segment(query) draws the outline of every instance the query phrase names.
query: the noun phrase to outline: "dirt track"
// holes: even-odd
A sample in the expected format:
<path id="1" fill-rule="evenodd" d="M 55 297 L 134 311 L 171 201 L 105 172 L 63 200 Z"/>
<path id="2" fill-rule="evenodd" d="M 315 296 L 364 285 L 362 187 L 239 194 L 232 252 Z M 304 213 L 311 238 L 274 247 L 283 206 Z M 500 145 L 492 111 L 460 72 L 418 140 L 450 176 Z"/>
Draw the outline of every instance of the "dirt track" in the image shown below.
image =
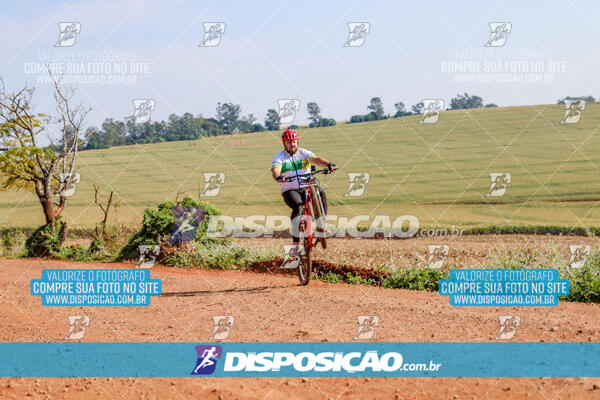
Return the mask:
<path id="1" fill-rule="evenodd" d="M 146 308 L 90 307 L 42 307 L 39 298 L 29 295 L 29 281 L 40 277 L 42 268 L 115 268 L 126 264 L 88 264 L 41 260 L 0 260 L 0 341 L 63 341 L 68 328 L 68 315 L 88 315 L 91 320 L 83 341 L 91 342 L 162 341 L 206 341 L 212 332 L 212 315 L 234 315 L 235 323 L 228 340 L 233 341 L 351 341 L 357 331 L 357 315 L 378 315 L 381 322 L 373 337 L 373 341 L 496 341 L 499 315 L 519 315 L 522 321 L 513 341 L 528 342 L 600 341 L 600 306 L 593 304 L 562 303 L 556 308 L 502 308 L 484 307 L 458 308 L 450 307 L 447 299 L 432 293 L 314 282 L 307 287 L 298 287 L 297 278 L 247 272 L 172 269 L 159 266 L 153 268 L 152 276 L 163 280 L 163 296 L 152 298 L 152 305 Z M 333 398 L 522 398 L 598 398 L 600 394 L 600 379 L 526 378 L 421 378 L 327 378 L 313 379 L 291 378 L 248 379 L 200 378 L 30 378 L 26 379 L 0 378 L 1 398 L 23 398 L 29 394 L 34 398 L 88 398 L 92 396 L 104 398 Z"/>

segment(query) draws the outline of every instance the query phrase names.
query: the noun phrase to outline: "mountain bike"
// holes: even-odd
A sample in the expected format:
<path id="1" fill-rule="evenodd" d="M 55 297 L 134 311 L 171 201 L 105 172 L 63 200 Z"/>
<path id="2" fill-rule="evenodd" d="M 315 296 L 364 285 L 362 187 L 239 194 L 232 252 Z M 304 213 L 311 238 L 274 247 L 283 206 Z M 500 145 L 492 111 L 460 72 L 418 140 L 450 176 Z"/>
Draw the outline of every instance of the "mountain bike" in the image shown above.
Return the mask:
<path id="1" fill-rule="evenodd" d="M 319 181 L 315 175 L 322 173 L 327 174 L 333 172 L 328 169 L 316 170 L 313 165 L 310 173 L 286 178 L 287 183 L 298 179 L 299 188 L 304 190 L 304 202 L 299 225 L 299 236 L 301 240 L 296 256 L 298 264 L 297 269 L 298 275 L 301 285 L 307 285 L 310 280 L 312 265 L 312 248 L 320 243 L 323 249 L 327 249 L 326 238 L 326 229 L 323 203 L 319 191 Z M 317 235 L 314 234 L 315 230 L 315 224 Z"/>

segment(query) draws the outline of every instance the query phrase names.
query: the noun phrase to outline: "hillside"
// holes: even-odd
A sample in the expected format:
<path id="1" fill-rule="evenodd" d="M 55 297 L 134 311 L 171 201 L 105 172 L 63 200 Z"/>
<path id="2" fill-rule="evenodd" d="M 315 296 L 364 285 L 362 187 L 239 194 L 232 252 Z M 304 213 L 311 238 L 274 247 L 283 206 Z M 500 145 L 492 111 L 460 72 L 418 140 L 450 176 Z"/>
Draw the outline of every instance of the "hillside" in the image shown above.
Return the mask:
<path id="1" fill-rule="evenodd" d="M 420 116 L 312 129 L 299 129 L 302 145 L 340 165 L 338 173 L 321 179 L 330 203 L 330 214 L 347 215 L 388 213 L 392 216 L 411 214 L 418 217 L 422 225 L 467 226 L 504 223 L 582 225 L 600 226 L 600 154 L 600 141 L 597 137 L 600 120 L 600 104 L 588 104 L 578 124 L 560 124 L 564 111 L 563 105 L 549 105 L 445 111 L 436 124 L 418 124 Z M 271 180 L 269 168 L 273 155 L 281 149 L 279 131 L 207 138 L 198 140 L 118 147 L 80 153 L 79 171 L 82 178 L 75 195 L 68 203 L 65 215 L 71 226 L 91 226 L 102 218 L 99 208 L 93 204 L 93 183 L 105 190 L 114 190 L 122 204 L 111 218 L 113 223 L 140 223 L 142 209 L 167 199 L 174 199 L 179 191 L 196 195 L 204 186 L 204 172 L 225 172 L 226 179 L 219 196 L 205 199 L 219 206 L 226 215 L 289 214 L 280 196 L 278 185 Z M 0 193 L 0 227 L 40 225 L 43 221 L 42 210 L 33 194 L 21 192 Z M 513 178 L 503 197 L 485 197 L 490 188 L 490 175 L 494 172 L 510 172 Z M 371 179 L 362 197 L 347 197 L 349 172 L 368 172 Z"/>

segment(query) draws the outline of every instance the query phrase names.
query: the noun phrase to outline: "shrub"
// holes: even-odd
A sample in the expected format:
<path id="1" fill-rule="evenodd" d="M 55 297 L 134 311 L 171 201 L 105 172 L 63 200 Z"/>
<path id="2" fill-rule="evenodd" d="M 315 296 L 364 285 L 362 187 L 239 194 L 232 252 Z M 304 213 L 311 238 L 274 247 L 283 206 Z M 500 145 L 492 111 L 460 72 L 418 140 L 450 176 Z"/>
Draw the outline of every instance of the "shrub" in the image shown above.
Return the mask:
<path id="1" fill-rule="evenodd" d="M 264 254 L 251 251 L 230 242 L 206 246 L 200 243 L 196 243 L 191 250 L 180 250 L 173 248 L 167 251 L 161 259 L 161 263 L 168 266 L 194 268 L 201 268 L 225 270 L 236 270 L 245 268 L 251 264 L 261 260 L 271 258 L 272 254 Z"/>
<path id="2" fill-rule="evenodd" d="M 342 276 L 331 271 L 329 271 L 325 273 L 322 272 L 317 274 L 315 274 L 315 278 L 329 283 L 340 283 L 344 281 L 343 277 Z"/>
<path id="3" fill-rule="evenodd" d="M 416 290 L 438 291 L 439 286 L 439 279 L 449 279 L 449 272 L 440 269 L 422 268 L 411 268 L 413 269 L 399 270 L 394 272 L 382 280 L 382 287 L 389 288 Z"/>
<path id="4" fill-rule="evenodd" d="M 28 238 L 25 243 L 25 249 L 26 247 L 28 257 L 47 257 L 52 252 L 60 251 L 60 231 L 57 229 L 52 230 L 52 225 L 50 222 L 49 224 L 43 225 L 36 229 Z"/>
<path id="5" fill-rule="evenodd" d="M 208 216 L 215 215 L 220 215 L 221 211 L 207 203 L 202 201 L 197 201 L 187 195 L 183 200 L 177 202 L 173 201 L 167 201 L 159 204 L 157 209 L 145 209 L 143 219 L 142 228 L 131 236 L 126 244 L 121 250 L 116 258 L 117 260 L 134 259 L 138 257 L 138 245 L 160 244 L 167 243 L 168 236 L 172 233 L 175 220 L 172 209 L 178 206 L 187 207 L 201 207 L 204 211 L 204 220 L 199 224 L 194 241 L 205 244 L 212 243 L 222 243 L 226 241 L 222 239 L 208 237 L 206 233 L 208 225 Z"/>
<path id="6" fill-rule="evenodd" d="M 372 278 L 366 279 L 359 275 L 354 275 L 350 272 L 347 272 L 345 281 L 348 283 L 353 284 L 374 285 L 375 281 Z"/>

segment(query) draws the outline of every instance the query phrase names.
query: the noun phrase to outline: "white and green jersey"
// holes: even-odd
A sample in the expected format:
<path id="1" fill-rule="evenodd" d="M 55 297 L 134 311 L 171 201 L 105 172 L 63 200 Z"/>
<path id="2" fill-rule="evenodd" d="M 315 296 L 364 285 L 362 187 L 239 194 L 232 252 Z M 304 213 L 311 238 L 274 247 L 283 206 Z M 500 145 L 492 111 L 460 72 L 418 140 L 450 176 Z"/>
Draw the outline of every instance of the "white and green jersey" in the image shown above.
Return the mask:
<path id="1" fill-rule="evenodd" d="M 281 175 L 285 177 L 293 177 L 297 175 L 306 174 L 310 172 L 311 161 L 315 155 L 313 152 L 299 147 L 295 154 L 291 155 L 284 150 L 275 155 L 272 164 L 272 168 L 276 166 L 281 166 Z M 288 190 L 295 189 L 299 189 L 299 184 L 297 180 L 290 182 L 280 182 L 281 190 L 282 193 Z"/>

